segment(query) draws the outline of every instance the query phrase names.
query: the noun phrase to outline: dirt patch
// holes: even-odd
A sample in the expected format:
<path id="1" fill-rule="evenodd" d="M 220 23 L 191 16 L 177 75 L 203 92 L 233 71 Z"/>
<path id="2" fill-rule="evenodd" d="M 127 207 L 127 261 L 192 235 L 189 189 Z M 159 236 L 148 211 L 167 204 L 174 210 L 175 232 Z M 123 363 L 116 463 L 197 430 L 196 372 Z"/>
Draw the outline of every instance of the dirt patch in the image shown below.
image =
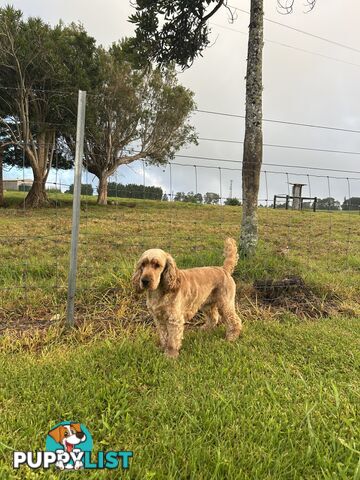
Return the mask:
<path id="1" fill-rule="evenodd" d="M 286 310 L 299 317 L 313 319 L 324 317 L 328 317 L 339 311 L 338 307 L 341 300 L 334 294 L 329 292 L 321 297 L 313 291 L 311 287 L 307 286 L 304 280 L 298 276 L 290 276 L 279 280 L 267 279 L 258 280 L 253 283 L 255 297 L 258 302 L 275 309 L 281 309 Z"/>

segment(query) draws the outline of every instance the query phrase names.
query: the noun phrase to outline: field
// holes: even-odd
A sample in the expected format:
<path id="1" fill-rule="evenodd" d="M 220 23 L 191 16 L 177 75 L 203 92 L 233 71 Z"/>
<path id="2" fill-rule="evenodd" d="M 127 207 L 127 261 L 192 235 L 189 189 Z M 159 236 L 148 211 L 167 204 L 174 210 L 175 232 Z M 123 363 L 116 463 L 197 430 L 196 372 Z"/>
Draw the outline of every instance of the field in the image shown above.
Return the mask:
<path id="1" fill-rule="evenodd" d="M 107 207 L 97 207 L 92 198 L 83 198 L 77 303 L 77 329 L 64 329 L 64 319 L 71 219 L 71 196 L 59 195 L 57 207 L 30 212 L 15 208 L 21 194 L 8 198 L 9 208 L 0 211 L 1 240 L 0 245 L 0 326 L 3 332 L 0 357 L 2 377 L 0 384 L 1 431 L 0 436 L 1 478 L 65 478 L 66 474 L 22 469 L 15 473 L 11 466 L 12 450 L 43 450 L 47 430 L 61 420 L 77 419 L 88 427 L 94 438 L 94 450 L 129 449 L 135 451 L 129 472 L 117 476 L 134 479 L 298 479 L 303 478 L 360 479 L 360 322 L 360 215 L 343 212 L 295 212 L 259 208 L 261 242 L 257 256 L 251 261 L 240 261 L 235 276 L 238 287 L 237 307 L 245 325 L 243 337 L 235 344 L 226 344 L 222 325 L 207 333 L 198 331 L 199 317 L 189 326 L 179 361 L 168 361 L 157 351 L 155 334 L 142 297 L 135 297 L 129 282 L 135 259 L 145 248 L 158 246 L 172 252 L 180 267 L 221 264 L 223 239 L 229 235 L 238 238 L 241 213 L 240 207 L 209 206 L 125 199 Z M 305 285 L 293 291 L 286 291 L 265 302 L 264 291 L 256 292 L 252 283 L 261 280 L 281 280 L 294 275 L 303 279 Z M 78 473 L 79 478 L 115 478 L 112 472 Z"/>

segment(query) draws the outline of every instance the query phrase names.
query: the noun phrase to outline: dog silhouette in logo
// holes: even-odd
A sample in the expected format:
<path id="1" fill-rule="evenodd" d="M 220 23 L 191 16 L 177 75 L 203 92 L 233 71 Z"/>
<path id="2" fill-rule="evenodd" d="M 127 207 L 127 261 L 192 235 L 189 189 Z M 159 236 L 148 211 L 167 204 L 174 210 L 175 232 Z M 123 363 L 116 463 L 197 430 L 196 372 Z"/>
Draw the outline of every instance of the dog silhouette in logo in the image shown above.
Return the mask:
<path id="1" fill-rule="evenodd" d="M 82 450 L 74 447 L 80 443 L 85 441 L 86 437 L 85 433 L 81 429 L 80 423 L 72 423 L 67 425 L 60 425 L 54 429 L 50 430 L 48 434 L 58 443 L 62 446 L 64 451 L 70 454 L 72 452 L 77 453 Z M 73 469 L 77 470 L 83 467 L 83 463 L 77 460 L 74 465 L 70 464 L 69 463 L 65 466 L 63 461 L 57 461 L 56 466 L 62 470 L 65 468 L 68 469 Z M 57 452 L 61 452 L 60 448 Z"/>

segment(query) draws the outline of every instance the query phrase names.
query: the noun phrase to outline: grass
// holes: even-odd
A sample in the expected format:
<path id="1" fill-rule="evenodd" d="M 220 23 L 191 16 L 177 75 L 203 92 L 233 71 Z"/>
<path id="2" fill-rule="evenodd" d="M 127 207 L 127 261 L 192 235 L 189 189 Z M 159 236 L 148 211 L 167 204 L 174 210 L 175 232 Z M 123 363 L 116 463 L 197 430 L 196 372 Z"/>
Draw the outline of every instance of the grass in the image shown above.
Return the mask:
<path id="1" fill-rule="evenodd" d="M 242 210 L 238 207 L 224 207 L 137 200 L 121 200 L 120 205 L 103 208 L 96 205 L 94 198 L 84 197 L 80 231 L 77 307 L 79 319 L 123 320 L 137 315 L 136 306 L 132 300 L 126 308 L 126 299 L 131 297 L 129 279 L 136 258 L 147 248 L 158 246 L 172 252 L 181 267 L 222 264 L 223 239 L 228 235 L 238 238 Z M 261 240 L 258 255 L 250 262 L 240 262 L 236 274 L 237 280 L 242 287 L 251 285 L 257 278 L 282 278 L 289 275 L 300 275 L 321 296 L 338 295 L 345 310 L 359 313 L 360 284 L 358 280 L 360 269 L 360 217 L 357 213 L 337 212 L 296 212 L 259 208 Z M 57 208 L 30 211 L 14 208 L 21 198 L 21 193 L 8 197 L 9 208 L 0 211 L 1 242 L 0 247 L 0 319 L 6 319 L 6 324 L 30 324 L 49 321 L 56 316 L 64 316 L 66 294 L 71 225 L 71 195 L 58 195 L 61 205 Z"/>
<path id="2" fill-rule="evenodd" d="M 187 331 L 182 352 L 177 362 L 168 361 L 157 350 L 155 336 L 142 300 L 134 297 L 129 284 L 133 261 L 147 247 L 158 245 L 172 252 L 181 267 L 221 263 L 222 243 L 226 235 L 237 237 L 241 208 L 158 203 L 150 201 L 121 200 L 121 206 L 97 207 L 90 198 L 84 199 L 81 230 L 79 289 L 77 300 L 78 329 L 63 330 L 63 322 L 71 213 L 71 196 L 61 195 L 60 207 L 28 212 L 14 208 L 21 194 L 8 198 L 11 207 L 0 212 L 1 239 L 0 316 L 4 330 L 0 345 L 0 404 L 1 418 L 0 445 L 1 479 L 65 478 L 66 474 L 40 470 L 33 473 L 24 467 L 15 473 L 11 466 L 12 450 L 43 450 L 47 431 L 60 420 L 75 419 L 87 425 L 94 438 L 94 450 L 129 449 L 135 451 L 129 473 L 118 472 L 117 478 L 143 479 L 360 479 L 360 396 L 359 249 L 360 217 L 352 213 L 290 212 L 259 209 L 261 241 L 258 254 L 251 262 L 240 262 L 236 274 L 239 312 L 245 323 L 244 336 L 234 344 L 225 343 L 221 325 L 212 332 L 200 332 L 195 326 Z M 281 278 L 290 274 L 301 275 L 321 302 L 336 298 L 333 310 L 328 315 L 315 321 L 281 308 L 264 305 L 253 294 L 251 283 L 258 278 Z M 114 472 L 77 472 L 78 478 L 103 479 L 114 478 Z"/>
<path id="3" fill-rule="evenodd" d="M 120 477 L 135 479 L 298 479 L 303 478 L 360 479 L 359 445 L 360 441 L 359 412 L 360 384 L 359 380 L 360 346 L 360 332 L 358 320 L 339 318 L 317 323 L 311 322 L 292 323 L 260 322 L 247 323 L 242 340 L 233 345 L 225 343 L 221 327 L 212 333 L 188 332 L 181 356 L 177 362 L 170 362 L 157 351 L 151 330 L 139 326 L 133 331 L 124 330 L 116 337 L 109 336 L 106 340 L 95 338 L 85 345 L 78 341 L 78 333 L 74 333 L 40 354 L 29 353 L 1 354 L 0 361 L 6 388 L 2 389 L 2 423 L 0 441 L 2 479 L 21 478 L 35 478 L 27 469 L 21 469 L 16 477 L 11 467 L 11 449 L 43 450 L 46 432 L 61 419 L 77 419 L 87 425 L 94 438 L 94 450 L 129 449 L 134 451 L 130 472 Z M 79 478 L 114 478 L 114 472 L 78 473 Z M 65 478 L 57 473 L 38 471 L 36 478 Z"/>

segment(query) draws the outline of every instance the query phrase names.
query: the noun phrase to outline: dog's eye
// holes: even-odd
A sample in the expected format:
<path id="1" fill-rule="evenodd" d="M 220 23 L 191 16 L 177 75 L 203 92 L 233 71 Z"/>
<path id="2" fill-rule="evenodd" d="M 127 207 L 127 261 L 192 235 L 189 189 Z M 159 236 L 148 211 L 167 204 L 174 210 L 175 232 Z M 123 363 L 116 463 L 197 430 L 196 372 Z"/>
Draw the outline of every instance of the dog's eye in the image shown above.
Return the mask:
<path id="1" fill-rule="evenodd" d="M 154 267 L 156 269 L 160 267 L 160 264 L 156 263 L 155 262 Z"/>
<path id="2" fill-rule="evenodd" d="M 64 432 L 64 437 L 68 437 L 68 435 L 69 435 L 67 431 Z"/>

